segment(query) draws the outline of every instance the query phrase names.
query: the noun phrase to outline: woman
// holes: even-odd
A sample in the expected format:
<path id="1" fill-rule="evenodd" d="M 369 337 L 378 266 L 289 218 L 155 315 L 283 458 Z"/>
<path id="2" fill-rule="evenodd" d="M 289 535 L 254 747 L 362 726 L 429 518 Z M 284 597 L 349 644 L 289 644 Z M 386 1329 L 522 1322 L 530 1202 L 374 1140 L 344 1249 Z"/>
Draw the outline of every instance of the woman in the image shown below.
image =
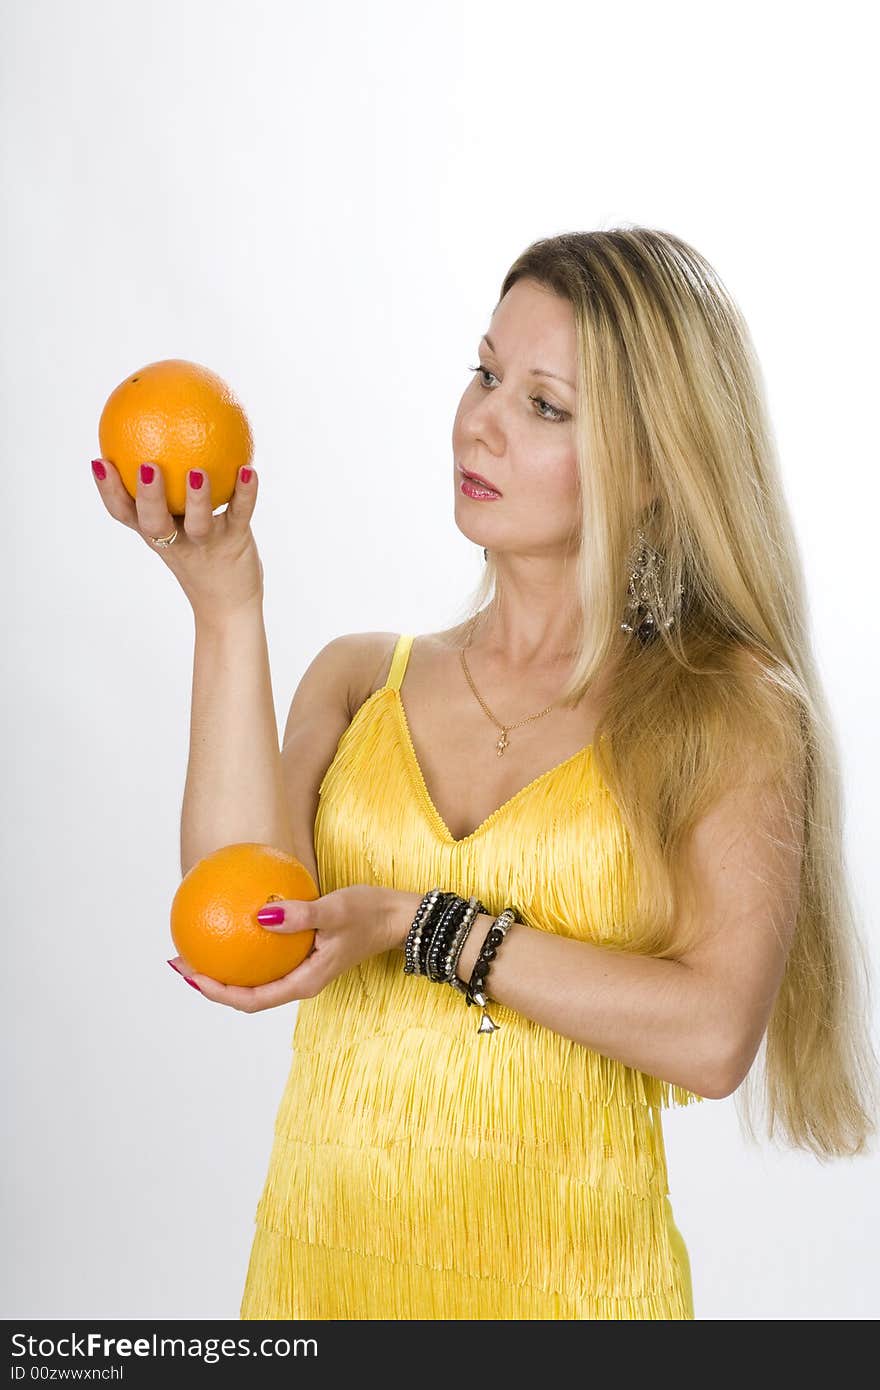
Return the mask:
<path id="1" fill-rule="evenodd" d="M 861 1152 L 874 1128 L 876 1073 L 859 986 L 863 961 L 841 862 L 840 778 L 823 695 L 810 652 L 804 589 L 749 333 L 717 274 L 695 250 L 670 233 L 634 228 L 554 237 L 532 244 L 509 270 L 453 425 L 455 524 L 485 552 L 486 573 L 462 622 L 440 634 L 355 634 L 329 643 L 310 666 L 293 700 L 279 757 L 262 614 L 262 574 L 249 526 L 257 487 L 241 481 L 225 514 L 212 518 L 209 496 L 192 493 L 179 543 L 160 552 L 181 580 L 197 616 L 192 745 L 182 828 L 183 870 L 222 844 L 253 839 L 291 849 L 321 885 L 318 901 L 268 904 L 261 918 L 273 930 L 316 930 L 313 952 L 286 978 L 252 990 L 227 986 L 171 961 L 209 1000 L 251 1012 L 299 1000 L 292 1063 L 278 1118 L 241 1307 L 241 1318 L 694 1319 L 688 1251 L 672 1217 L 661 1120 L 663 1107 L 731 1095 L 751 1075 L 762 1040 L 770 1130 L 823 1157 Z M 139 489 L 136 524 L 147 538 L 174 540 L 160 475 Z"/>

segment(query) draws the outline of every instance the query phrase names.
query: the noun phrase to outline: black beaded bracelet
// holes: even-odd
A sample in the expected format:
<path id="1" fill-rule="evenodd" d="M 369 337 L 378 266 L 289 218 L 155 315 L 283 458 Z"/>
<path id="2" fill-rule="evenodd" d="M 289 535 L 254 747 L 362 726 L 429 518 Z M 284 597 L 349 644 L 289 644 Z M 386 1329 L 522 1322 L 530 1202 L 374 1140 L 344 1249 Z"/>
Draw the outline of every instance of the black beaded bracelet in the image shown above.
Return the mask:
<path id="1" fill-rule="evenodd" d="M 477 898 L 472 896 L 469 900 L 467 909 L 461 921 L 458 931 L 449 944 L 444 963 L 443 980 L 454 987 L 463 986 L 457 975 L 457 967 L 463 948 L 478 915 L 485 912 L 486 908 Z"/>
<path id="2" fill-rule="evenodd" d="M 450 983 L 461 951 L 479 912 L 486 910 L 475 896 L 467 900 L 460 897 L 454 909 L 449 915 L 447 924 L 439 925 L 432 943 L 427 973 L 431 979 L 438 983 Z"/>
<path id="3" fill-rule="evenodd" d="M 456 894 L 438 921 L 425 957 L 425 972 L 429 979 L 438 983 L 443 982 L 445 977 L 442 971 L 442 963 L 447 955 L 449 946 L 456 937 L 463 918 L 469 909 L 468 901 Z"/>
<path id="4" fill-rule="evenodd" d="M 428 953 L 441 920 L 455 903 L 461 901 L 458 895 L 452 892 L 444 892 L 439 888 L 434 888 L 424 896 L 417 910 L 410 928 L 405 945 L 405 957 L 404 972 L 410 974 L 423 975 L 427 973 L 426 966 Z"/>
<path id="5" fill-rule="evenodd" d="M 437 908 L 445 901 L 446 896 L 439 887 L 430 890 L 423 897 L 416 911 L 405 942 L 405 953 L 404 974 L 423 974 L 421 945 L 425 930 L 429 925 Z"/>
<path id="6" fill-rule="evenodd" d="M 477 1032 L 484 1033 L 495 1031 L 500 1026 L 491 1018 L 486 1009 L 487 999 L 485 984 L 489 969 L 500 945 L 516 917 L 513 909 L 507 907 L 496 917 L 485 938 L 466 989 L 465 1003 L 469 1006 L 475 1003 L 482 1009 L 482 1016 Z"/>

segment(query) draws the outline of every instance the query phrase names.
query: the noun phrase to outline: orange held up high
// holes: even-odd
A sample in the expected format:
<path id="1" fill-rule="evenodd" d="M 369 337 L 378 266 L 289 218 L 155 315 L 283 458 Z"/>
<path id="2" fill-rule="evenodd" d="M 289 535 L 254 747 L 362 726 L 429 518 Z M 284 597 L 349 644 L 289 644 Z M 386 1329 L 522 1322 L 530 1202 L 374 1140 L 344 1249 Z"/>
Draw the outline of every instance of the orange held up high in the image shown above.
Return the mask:
<path id="1" fill-rule="evenodd" d="M 112 392 L 104 405 L 98 428 L 101 455 L 115 465 L 128 492 L 135 499 L 139 464 L 152 461 L 161 467 L 169 512 L 174 516 L 185 515 L 188 470 L 200 469 L 209 477 L 212 506 L 216 508 L 231 500 L 238 470 L 252 462 L 254 443 L 248 418 L 230 387 L 211 369 L 183 359 L 163 359 L 133 371 Z"/>

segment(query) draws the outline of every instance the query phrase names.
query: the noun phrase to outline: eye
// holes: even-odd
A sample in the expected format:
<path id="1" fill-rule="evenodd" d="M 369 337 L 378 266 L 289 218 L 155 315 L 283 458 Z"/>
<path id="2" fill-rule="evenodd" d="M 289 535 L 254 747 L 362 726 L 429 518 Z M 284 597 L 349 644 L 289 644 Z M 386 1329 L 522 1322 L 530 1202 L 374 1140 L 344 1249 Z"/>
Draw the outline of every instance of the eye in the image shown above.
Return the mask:
<path id="1" fill-rule="evenodd" d="M 553 414 L 548 415 L 541 415 L 541 418 L 556 422 L 564 421 L 567 417 L 567 412 L 560 409 L 545 401 L 542 397 L 533 395 L 528 398 L 533 401 L 540 407 L 544 407 Z"/>
<path id="2" fill-rule="evenodd" d="M 468 368 L 470 371 L 478 374 L 492 376 L 493 374 L 480 365 L 475 366 L 471 366 Z M 485 386 L 485 382 L 480 381 L 481 385 Z"/>
<path id="3" fill-rule="evenodd" d="M 541 413 L 539 418 L 554 422 L 562 422 L 569 418 L 569 413 L 551 404 L 538 395 L 531 395 L 529 399 L 552 413 L 548 415 Z M 483 390 L 490 389 L 481 378 L 485 376 L 494 377 L 493 373 L 480 365 L 468 367 L 471 372 L 479 374 L 477 378 Z"/>

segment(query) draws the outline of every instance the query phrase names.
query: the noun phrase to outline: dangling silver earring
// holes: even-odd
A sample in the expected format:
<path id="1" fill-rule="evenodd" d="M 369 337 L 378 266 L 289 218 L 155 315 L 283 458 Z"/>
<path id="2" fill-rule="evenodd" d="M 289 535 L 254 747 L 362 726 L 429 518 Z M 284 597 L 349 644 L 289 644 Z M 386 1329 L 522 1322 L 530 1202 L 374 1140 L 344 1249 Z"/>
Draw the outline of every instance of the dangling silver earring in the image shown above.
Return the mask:
<path id="1" fill-rule="evenodd" d="M 660 626 L 668 630 L 672 627 L 680 610 L 678 604 L 672 614 L 668 613 L 662 599 L 658 577 L 660 568 L 665 564 L 665 559 L 649 542 L 639 528 L 631 565 L 628 589 L 629 598 L 625 610 L 627 620 L 620 623 L 621 630 L 637 634 L 640 640 L 644 641 L 652 637 Z M 683 589 L 680 583 L 676 589 L 679 600 Z"/>

